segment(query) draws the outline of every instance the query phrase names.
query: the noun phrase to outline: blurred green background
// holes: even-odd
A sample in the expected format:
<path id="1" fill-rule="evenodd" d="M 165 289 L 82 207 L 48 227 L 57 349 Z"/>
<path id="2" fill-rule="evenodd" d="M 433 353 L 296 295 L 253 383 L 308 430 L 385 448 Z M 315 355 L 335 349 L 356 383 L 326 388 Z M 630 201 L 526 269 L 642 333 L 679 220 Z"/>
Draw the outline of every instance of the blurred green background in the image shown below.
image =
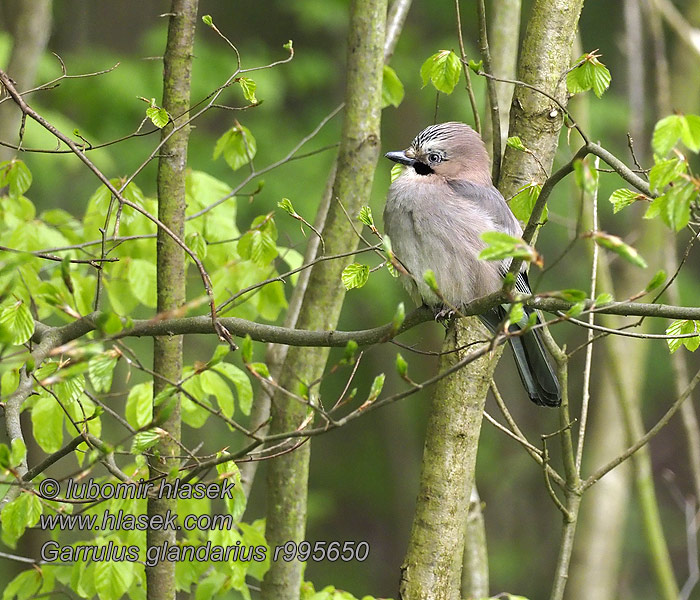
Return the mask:
<path id="1" fill-rule="evenodd" d="M 308 540 L 368 540 L 372 550 L 366 563 L 308 563 L 305 576 L 319 587 L 330 583 L 359 595 L 395 596 L 415 501 L 429 391 L 372 413 L 312 442 Z M 282 44 L 294 40 L 295 58 L 290 64 L 252 73 L 262 105 L 242 113 L 214 109 L 195 122 L 189 150 L 189 166 L 209 173 L 233 186 L 247 174 L 246 167 L 233 173 L 223 160 L 211 159 L 216 139 L 239 119 L 257 138 L 257 168 L 281 158 L 343 99 L 348 2 L 341 0 L 307 0 L 252 2 L 202 0 L 199 7 L 239 49 L 244 67 L 258 66 L 287 57 Z M 145 104 L 137 97 L 161 98 L 161 54 L 165 43 L 167 2 L 73 0 L 56 2 L 49 49 L 61 56 L 71 75 L 118 67 L 99 77 L 64 80 L 59 87 L 30 96 L 31 104 L 66 133 L 76 129 L 94 144 L 130 135 L 144 118 Z M 560 516 L 544 489 L 540 469 L 515 442 L 484 423 L 477 478 L 485 512 L 492 593 L 508 591 L 534 599 L 544 597 L 550 585 L 559 543 Z M 458 49 L 453 3 L 414 2 L 391 64 L 406 88 L 403 104 L 383 110 L 382 152 L 405 148 L 420 129 L 434 121 L 435 95 L 432 87 L 421 88 L 419 69 L 424 60 L 439 49 Z M 626 84 L 622 13 L 617 2 L 588 2 L 579 23 L 583 51 L 599 48 L 614 80 L 602 99 L 577 100 L 571 107 L 594 139 L 630 163 L 626 137 L 630 118 Z M 265 186 L 257 196 L 237 198 L 236 223 L 244 231 L 256 216 L 276 209 L 281 243 L 303 252 L 305 241 L 297 223 L 275 208 L 282 196 L 290 198 L 298 212 L 312 221 L 326 182 L 334 149 L 286 164 L 264 176 Z M 651 444 L 663 519 L 680 582 L 686 578 L 685 524 L 682 510 L 673 499 L 672 486 L 691 494 L 683 436 L 676 419 Z M 59 206 L 80 218 L 98 182 L 73 155 L 24 154 L 35 179 L 28 195 L 40 210 Z M 381 268 L 363 289 L 348 292 L 340 329 L 367 329 L 390 321 L 399 301 L 411 305 L 400 284 Z M 196 37 L 192 101 L 204 98 L 235 69 L 235 56 L 222 40 L 200 22 Z M 557 413 L 529 404 L 506 351 L 495 378 L 520 427 L 534 440 L 559 428 Z M 550 198 L 550 221 L 537 242 L 548 266 L 554 262 L 573 235 L 581 194 L 566 180 Z M 639 519 L 632 500 L 621 567 L 622 590 L 641 600 L 655 597 Z M 644 379 L 644 412 L 649 427 L 671 401 L 671 374 L 665 341 L 652 341 L 647 368 L 637 376 Z M 669 34 L 674 109 L 699 112 L 700 64 Z M 589 241 L 577 241 L 570 252 L 544 275 L 530 274 L 538 290 L 589 287 Z M 90 153 L 90 158 L 112 178 L 130 174 L 157 143 L 157 134 L 132 139 Z M 623 184 L 615 174 L 601 175 L 600 207 L 603 229 L 636 243 L 647 227 L 636 207 L 613 217 L 607 197 Z M 355 380 L 362 397 L 377 372 L 387 372 L 386 394 L 405 387 L 393 369 L 397 348 L 387 344 L 366 351 Z M 462 81 L 451 97 L 440 96 L 437 120 L 473 120 Z M 422 350 L 438 351 L 444 333 L 440 325 L 427 323 L 400 338 Z M 696 304 L 700 291 L 697 257 L 692 255 L 680 278 L 683 303 Z M 380 222 L 391 163 L 380 159 L 369 204 Z M 399 349 L 409 361 L 411 377 L 417 382 L 435 373 L 437 359 Z M 475 10 L 470 2 L 461 3 L 468 57 L 477 58 Z M 265 515 L 264 468 L 262 464 L 245 519 L 250 520 Z M 338 140 L 341 116 L 334 118 L 301 152 L 322 148 Z M 188 361 L 208 359 L 213 340 L 194 336 L 185 342 Z M 567 324 L 553 329 L 557 340 L 572 349 L 585 340 L 585 332 Z M 570 382 L 576 415 L 584 357 L 578 352 L 571 365 Z M 37 84 L 60 75 L 58 60 L 47 52 L 40 64 Z M 24 142 L 27 147 L 54 148 L 51 137 L 30 125 Z M 207 441 L 218 448 L 232 443 L 225 427 L 207 426 Z M 155 161 L 135 179 L 147 195 L 155 194 Z M 344 388 L 346 370 L 324 382 L 323 395 L 332 399 Z M 646 132 L 653 126 L 652 87 L 648 81 L 637 90 L 647 97 Z M 221 103 L 242 106 L 245 100 L 235 85 L 223 94 Z M 6 33 L 0 34 L 0 64 L 5 64 L 12 41 Z M 483 117 L 485 102 L 484 81 L 472 77 Z M 649 280 L 664 261 L 659 255 L 647 255 Z M 569 146 L 564 132 L 558 155 L 567 157 L 577 149 L 577 138 Z M 684 13 L 700 18 L 696 1 L 676 2 Z M 192 446 L 203 438 L 203 431 L 185 428 L 184 439 Z M 134 340 L 132 347 L 147 357 L 151 342 Z M 15 567 L 6 562 L 0 571 L 0 584 Z M 523 29 L 532 3 L 523 1 Z M 641 158 L 649 140 L 636 139 Z M 660 476 L 669 470 L 676 476 L 673 485 Z M 190 272 L 190 287 L 198 290 L 199 278 Z M 594 376 L 592 411 L 596 409 L 597 380 Z M 116 396 L 114 408 L 122 408 L 125 396 Z M 489 399 L 488 410 L 495 415 L 499 411 Z M 594 353 L 594 368 L 605 356 Z M 667 323 L 657 323 L 654 330 L 663 331 Z M 650 52 L 640 48 L 648 65 Z M 127 390 L 123 369 L 120 386 Z M 367 254 L 359 262 L 373 261 Z"/>

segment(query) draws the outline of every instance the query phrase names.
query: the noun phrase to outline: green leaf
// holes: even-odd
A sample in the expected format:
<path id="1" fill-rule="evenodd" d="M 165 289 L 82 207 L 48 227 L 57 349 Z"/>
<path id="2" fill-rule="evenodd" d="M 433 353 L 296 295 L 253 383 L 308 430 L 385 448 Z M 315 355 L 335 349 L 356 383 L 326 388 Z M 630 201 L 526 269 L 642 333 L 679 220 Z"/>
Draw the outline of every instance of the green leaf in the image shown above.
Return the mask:
<path id="1" fill-rule="evenodd" d="M 372 212 L 370 206 L 362 206 L 359 213 L 358 218 L 360 222 L 369 227 L 374 227 L 374 222 Z"/>
<path id="2" fill-rule="evenodd" d="M 391 167 L 390 176 L 390 183 L 393 183 L 403 172 L 405 168 L 403 164 L 397 163 Z"/>
<path id="3" fill-rule="evenodd" d="M 591 196 L 595 194 L 598 188 L 598 183 L 599 179 L 598 175 L 598 171 L 592 168 L 590 160 L 584 159 L 576 159 L 573 164 L 576 185 L 586 193 Z"/>
<path id="4" fill-rule="evenodd" d="M 429 269 L 424 272 L 423 277 L 424 281 L 433 292 L 438 292 L 439 290 L 436 280 L 435 275 L 433 270 Z"/>
<path id="5" fill-rule="evenodd" d="M 253 104 L 257 104 L 258 102 L 255 93 L 257 86 L 256 82 L 250 78 L 244 77 L 238 78 L 238 82 L 243 92 L 245 99 L 249 102 Z"/>
<path id="6" fill-rule="evenodd" d="M 121 331 L 123 327 L 122 321 L 116 313 L 112 312 L 100 312 L 96 319 L 96 324 L 99 330 L 105 335 L 113 335 Z"/>
<path id="7" fill-rule="evenodd" d="M 207 14 L 202 16 L 202 20 L 206 25 L 210 27 L 213 26 L 213 20 L 211 16 Z"/>
<path id="8" fill-rule="evenodd" d="M 368 280 L 370 271 L 368 266 L 357 263 L 352 263 L 344 268 L 341 277 L 345 289 L 348 290 L 355 288 L 359 288 L 365 285 Z"/>
<path id="9" fill-rule="evenodd" d="M 584 92 L 592 89 L 599 99 L 609 86 L 611 79 L 610 71 L 598 59 L 599 55 L 595 55 L 595 51 L 583 55 L 576 61 L 579 65 L 567 73 L 566 81 L 569 92 L 573 94 Z"/>
<path id="10" fill-rule="evenodd" d="M 208 246 L 203 236 L 198 232 L 194 232 L 188 235 L 187 235 L 185 240 L 186 244 L 194 253 L 200 260 L 204 260 L 207 256 Z"/>
<path id="11" fill-rule="evenodd" d="M 9 196 L 12 198 L 17 198 L 23 195 L 29 188 L 32 182 L 32 176 L 30 171 L 24 162 L 19 159 L 13 159 L 8 161 L 4 161 L 0 163 L 0 187 L 9 186 Z"/>
<path id="12" fill-rule="evenodd" d="M 46 392 L 40 392 L 39 397 L 32 408 L 31 417 L 33 428 L 33 434 L 36 441 L 44 452 L 49 453 L 55 452 L 61 448 L 63 435 L 62 428 L 64 414 L 60 406 L 53 397 Z"/>
<path id="13" fill-rule="evenodd" d="M 344 351 L 344 361 L 350 364 L 354 364 L 356 353 L 358 349 L 358 344 L 353 340 L 349 340 L 346 345 Z"/>
<path id="14" fill-rule="evenodd" d="M 614 214 L 638 200 L 642 200 L 646 198 L 643 194 L 639 194 L 630 190 L 625 188 L 621 188 L 614 191 L 609 198 L 609 202 L 613 205 Z"/>
<path id="15" fill-rule="evenodd" d="M 568 302 L 574 303 L 583 301 L 587 298 L 587 294 L 585 291 L 577 289 L 565 289 L 557 292 L 557 296 Z"/>
<path id="16" fill-rule="evenodd" d="M 645 288 L 645 292 L 649 292 L 661 286 L 665 282 L 666 278 L 666 272 L 663 270 L 659 270 L 649 282 Z"/>
<path id="17" fill-rule="evenodd" d="M 679 158 L 673 158 L 668 160 L 663 160 L 657 161 L 650 171 L 649 176 L 649 184 L 651 189 L 655 191 L 660 191 L 672 181 L 678 179 L 680 175 L 687 172 L 687 163 Z"/>
<path id="18" fill-rule="evenodd" d="M 656 154 L 662 157 L 666 156 L 671 149 L 675 146 L 683 133 L 684 128 L 687 127 L 687 123 L 681 115 L 670 115 L 658 121 L 655 126 L 652 138 L 652 146 Z"/>
<path id="19" fill-rule="evenodd" d="M 689 351 L 694 352 L 700 345 L 700 321 L 694 320 L 677 320 L 672 322 L 666 330 L 666 334 L 675 336 L 692 334 L 696 334 L 696 337 L 691 337 L 672 339 L 667 340 L 670 352 L 673 353 L 682 345 L 686 347 Z"/>
<path id="20" fill-rule="evenodd" d="M 613 302 L 613 295 L 607 292 L 603 292 L 597 296 L 594 302 L 595 306 L 602 306 Z"/>
<path id="21" fill-rule="evenodd" d="M 514 302 L 510 307 L 508 316 L 508 320 L 512 323 L 520 323 L 524 318 L 524 311 L 523 306 L 521 302 Z"/>
<path id="22" fill-rule="evenodd" d="M 541 184 L 533 182 L 520 188 L 509 202 L 509 205 L 516 218 L 524 222 L 528 221 L 542 188 Z M 541 218 L 543 222 L 547 220 L 548 216 L 548 210 L 545 205 Z"/>
<path id="23" fill-rule="evenodd" d="M 241 125 L 236 125 L 225 133 L 218 139 L 214 149 L 213 158 L 216 159 L 223 154 L 224 159 L 231 169 L 235 171 L 242 166 L 250 162 L 255 156 L 257 150 L 256 141 L 249 129 Z"/>
<path id="24" fill-rule="evenodd" d="M 420 72 L 423 83 L 423 88 L 430 81 L 438 91 L 448 94 L 451 94 L 459 80 L 461 68 L 460 65 L 460 60 L 455 53 L 449 50 L 442 50 L 427 59 L 421 67 Z"/>
<path id="25" fill-rule="evenodd" d="M 223 415 L 231 419 L 234 413 L 234 400 L 233 395 L 229 387 L 222 377 L 212 370 L 205 370 L 200 375 L 200 384 L 202 389 L 205 393 L 214 397 Z"/>
<path id="26" fill-rule="evenodd" d="M 403 302 L 400 302 L 398 305 L 396 310 L 392 319 L 392 327 L 393 331 L 398 331 L 405 319 L 405 310 Z"/>
<path id="27" fill-rule="evenodd" d="M 671 187 L 661 196 L 654 199 L 644 215 L 645 219 L 654 218 L 660 216 L 666 225 L 677 232 L 688 224 L 690 217 L 690 207 L 693 200 L 698 195 L 693 182 L 687 182 L 681 185 L 676 185 Z"/>
<path id="28" fill-rule="evenodd" d="M 600 231 L 596 232 L 591 232 L 590 237 L 592 237 L 597 244 L 614 252 L 629 262 L 641 268 L 647 268 L 647 263 L 633 247 L 627 244 L 620 237 Z"/>
<path id="29" fill-rule="evenodd" d="M 526 147 L 523 143 L 520 137 L 516 136 L 508 137 L 506 144 L 513 149 L 525 152 L 528 151 Z"/>
<path id="30" fill-rule="evenodd" d="M 396 360 L 396 368 L 398 373 L 401 377 L 405 377 L 407 375 L 407 371 L 408 365 L 406 361 L 399 352 L 397 353 Z"/>
<path id="31" fill-rule="evenodd" d="M 19 573 L 11 582 L 6 585 L 2 596 L 2 600 L 28 600 L 36 597 L 43 583 L 43 576 L 39 569 L 35 568 L 30 568 Z"/>
<path id="32" fill-rule="evenodd" d="M 118 355 L 113 351 L 108 351 L 91 358 L 88 364 L 88 373 L 92 384 L 96 392 L 100 393 L 109 391 L 112 385 L 113 373 L 118 360 Z"/>
<path id="33" fill-rule="evenodd" d="M 131 455 L 137 455 L 141 454 L 146 450 L 156 445 L 163 437 L 163 430 L 159 428 L 155 428 L 139 431 L 134 435 L 130 449 Z"/>
<path id="34" fill-rule="evenodd" d="M 382 93 L 382 108 L 386 108 L 390 105 L 398 107 L 404 97 L 404 87 L 394 70 L 386 64 L 383 68 Z"/>
<path id="35" fill-rule="evenodd" d="M 0 521 L 2 524 L 2 541 L 14 549 L 16 546 L 16 542 L 23 534 L 26 528 L 34 527 L 37 523 L 42 512 L 42 508 L 41 503 L 37 495 L 25 492 L 20 494 L 17 498 L 8 503 L 4 506 L 0 515 Z"/>
<path id="36" fill-rule="evenodd" d="M 23 344 L 29 340 L 33 334 L 35 326 L 33 318 L 29 309 L 23 301 L 20 300 L 10 305 L 3 308 L 0 312 L 0 327 L 6 332 L 7 340 L 10 344 L 17 345 Z"/>
<path id="37" fill-rule="evenodd" d="M 685 116 L 686 123 L 687 127 L 682 131 L 682 141 L 690 150 L 696 153 L 700 150 L 700 116 L 691 114 Z"/>
<path id="38" fill-rule="evenodd" d="M 296 216 L 297 214 L 290 200 L 286 197 L 277 203 L 277 206 L 282 209 L 286 212 L 291 216 Z"/>
<path id="39" fill-rule="evenodd" d="M 241 354 L 243 362 L 246 363 L 250 362 L 252 359 L 253 351 L 252 340 L 249 334 L 246 334 L 241 343 Z"/>
<path id="40" fill-rule="evenodd" d="M 25 443 L 22 439 L 16 438 L 11 441 L 11 451 L 9 459 L 11 467 L 15 467 L 19 465 L 26 456 L 26 447 Z"/>
<path id="41" fill-rule="evenodd" d="M 150 423 L 152 419 L 153 405 L 153 382 L 145 382 L 136 385 L 131 389 L 128 395 L 125 410 L 125 415 L 128 423 L 137 430 L 144 427 Z"/>
<path id="42" fill-rule="evenodd" d="M 541 258 L 535 249 L 527 244 L 521 239 L 511 236 L 503 232 L 492 231 L 481 234 L 481 239 L 488 244 L 479 254 L 478 258 L 482 260 L 502 260 L 506 258 L 521 258 L 527 261 L 537 264 L 541 264 Z"/>
<path id="43" fill-rule="evenodd" d="M 288 40 L 288 42 L 283 45 L 283 48 L 291 52 L 293 52 L 293 42 L 292 40 Z"/>
<path id="44" fill-rule="evenodd" d="M 574 304 L 566 313 L 566 316 L 574 318 L 581 314 L 585 307 L 585 302 L 581 301 Z"/>
<path id="45" fill-rule="evenodd" d="M 264 363 L 258 362 L 248 364 L 251 371 L 255 373 L 261 377 L 265 379 L 269 379 L 271 378 L 268 366 Z"/>
<path id="46" fill-rule="evenodd" d="M 157 128 L 161 129 L 167 125 L 169 121 L 169 116 L 167 112 L 163 107 L 152 106 L 146 109 L 146 115 Z"/>
<path id="47" fill-rule="evenodd" d="M 469 68 L 475 73 L 479 75 L 483 68 L 483 60 L 478 61 L 478 62 L 470 59 L 468 63 Z"/>
<path id="48" fill-rule="evenodd" d="M 364 404 L 366 405 L 373 403 L 377 399 L 381 392 L 385 381 L 385 376 L 383 372 L 375 377 L 372 383 L 369 395 L 367 399 Z"/>
<path id="49" fill-rule="evenodd" d="M 146 306 L 152 308 L 156 308 L 157 304 L 156 289 L 156 267 L 154 263 L 145 259 L 133 258 L 129 263 L 127 275 L 127 279 L 133 296 Z"/>
<path id="50" fill-rule="evenodd" d="M 253 399 L 253 389 L 248 375 L 241 369 L 230 363 L 223 362 L 216 365 L 213 369 L 227 378 L 233 383 L 237 391 L 238 403 L 240 409 L 243 414 L 249 415 L 251 410 Z"/>
<path id="51" fill-rule="evenodd" d="M 101 600 L 119 600 L 127 591 L 133 582 L 135 571 L 134 566 L 127 561 L 122 562 L 105 560 L 96 563 L 94 573 L 95 587 L 100 599 Z"/>

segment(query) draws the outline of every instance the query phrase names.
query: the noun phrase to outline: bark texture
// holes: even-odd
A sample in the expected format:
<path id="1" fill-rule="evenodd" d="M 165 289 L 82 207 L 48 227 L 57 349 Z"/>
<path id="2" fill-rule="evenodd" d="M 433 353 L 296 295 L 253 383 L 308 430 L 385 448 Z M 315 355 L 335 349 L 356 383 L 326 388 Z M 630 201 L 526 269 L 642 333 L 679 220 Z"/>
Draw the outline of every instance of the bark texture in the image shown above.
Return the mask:
<path id="1" fill-rule="evenodd" d="M 9 25 L 8 29 L 13 39 L 12 49 L 6 71 L 15 79 L 18 90 L 23 91 L 32 87 L 35 82 L 38 65 L 47 44 L 51 30 L 52 18 L 52 0 L 6 0 L 0 8 L 0 15 Z M 0 141 L 16 142 L 21 119 L 21 112 L 14 103 L 6 102 L 0 105 Z M 16 152 L 12 149 L 0 146 L 0 161 L 9 160 Z"/>
<path id="2" fill-rule="evenodd" d="M 356 249 L 358 241 L 342 207 L 351 215 L 356 215 L 369 196 L 380 147 L 379 130 L 387 0 L 354 0 L 351 6 L 347 61 L 346 108 L 336 176 L 329 209 L 322 232 L 327 255 Z M 289 540 L 302 541 L 305 531 L 308 470 L 310 447 L 308 442 L 294 451 L 271 460 L 268 471 L 267 541 L 273 547 Z M 341 281 L 342 271 L 348 260 L 325 261 L 312 268 L 306 294 L 302 303 L 297 321 L 297 328 L 322 330 L 336 327 L 345 294 Z M 289 348 L 279 384 L 296 392 L 300 391 L 300 383 L 310 384 L 318 379 L 324 371 L 329 349 L 317 348 Z M 299 598 L 302 569 L 301 562 L 273 562 L 263 582 L 263 598 L 268 600 Z M 297 428 L 306 417 L 310 409 L 304 404 L 279 393 L 272 399 L 270 432 L 274 434 Z M 314 387 L 308 391 L 310 402 L 319 402 L 318 390 Z"/>
<path id="3" fill-rule="evenodd" d="M 484 404 L 489 385 L 500 351 L 493 356 L 485 355 L 437 384 L 432 398 L 422 464 L 417 504 L 407 553 L 402 566 L 399 596 L 400 600 L 456 600 L 460 598 L 463 552 L 470 491 L 473 487 L 476 458 Z M 460 319 L 448 332 L 442 350 L 449 351 L 486 338 L 478 318 Z M 443 353 L 440 362 L 440 371 L 445 370 L 465 356 L 465 351 Z"/>
<path id="4" fill-rule="evenodd" d="M 522 46 L 517 78 L 548 93 L 565 105 L 567 98 L 565 74 L 571 64 L 571 51 L 576 32 L 583 0 L 534 0 Z M 511 108 L 509 136 L 519 136 L 525 146 L 533 152 L 546 169 L 551 168 L 563 119 L 561 111 L 553 101 L 537 91 L 521 86 L 516 86 Z M 545 176 L 536 159 L 530 154 L 507 147 L 504 156 L 501 176 L 500 189 L 506 199 L 511 198 L 519 188 L 533 181 L 543 182 Z"/>
<path id="5" fill-rule="evenodd" d="M 172 0 L 167 42 L 164 58 L 163 106 L 171 116 L 178 118 L 178 123 L 170 123 L 163 129 L 162 136 L 168 135 L 174 126 L 187 119 L 190 100 L 190 81 L 198 0 Z M 185 196 L 185 174 L 190 126 L 185 126 L 167 140 L 162 148 L 157 177 L 159 219 L 182 239 L 184 238 Z M 159 228 L 157 236 L 157 313 L 175 310 L 185 304 L 185 252 Z M 178 465 L 180 430 L 181 429 L 179 400 L 169 417 L 160 425 L 169 434 L 155 447 L 156 453 L 149 460 L 151 478 L 166 474 Z M 180 381 L 182 373 L 183 336 L 154 337 L 154 372 L 172 381 Z M 151 567 L 146 566 L 147 600 L 174 600 L 176 596 L 175 575 L 175 563 L 163 561 Z M 177 498 L 148 498 L 148 517 L 177 511 Z M 174 545 L 177 533 L 173 530 L 148 530 L 147 534 L 147 546 L 161 546 L 166 543 Z M 154 397 L 165 388 L 163 379 L 154 377 Z M 154 406 L 154 419 L 159 409 Z"/>

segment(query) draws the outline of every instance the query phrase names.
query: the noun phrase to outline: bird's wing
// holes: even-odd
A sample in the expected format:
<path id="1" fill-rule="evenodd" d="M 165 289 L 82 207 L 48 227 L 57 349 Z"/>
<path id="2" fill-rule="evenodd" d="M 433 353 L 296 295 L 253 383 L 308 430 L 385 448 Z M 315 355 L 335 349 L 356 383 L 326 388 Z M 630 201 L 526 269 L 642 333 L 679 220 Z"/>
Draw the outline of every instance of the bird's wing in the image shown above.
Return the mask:
<path id="1" fill-rule="evenodd" d="M 466 180 L 450 180 L 448 183 L 456 195 L 466 198 L 478 204 L 481 209 L 485 211 L 497 227 L 497 230 L 502 231 L 511 235 L 518 237 L 522 236 L 522 229 L 519 222 L 513 214 L 505 200 L 499 191 L 492 185 L 487 186 L 476 184 Z"/>

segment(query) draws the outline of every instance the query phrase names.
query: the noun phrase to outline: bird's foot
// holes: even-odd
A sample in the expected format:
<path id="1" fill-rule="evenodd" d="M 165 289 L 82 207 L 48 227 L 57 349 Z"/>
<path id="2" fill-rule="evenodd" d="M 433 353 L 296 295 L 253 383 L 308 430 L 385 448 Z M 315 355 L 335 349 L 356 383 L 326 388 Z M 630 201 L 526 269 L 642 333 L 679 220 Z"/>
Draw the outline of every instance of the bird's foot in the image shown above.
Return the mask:
<path id="1" fill-rule="evenodd" d="M 441 324 L 447 329 L 449 325 L 454 318 L 456 314 L 454 310 L 448 307 L 443 307 L 435 311 L 434 319 Z"/>

